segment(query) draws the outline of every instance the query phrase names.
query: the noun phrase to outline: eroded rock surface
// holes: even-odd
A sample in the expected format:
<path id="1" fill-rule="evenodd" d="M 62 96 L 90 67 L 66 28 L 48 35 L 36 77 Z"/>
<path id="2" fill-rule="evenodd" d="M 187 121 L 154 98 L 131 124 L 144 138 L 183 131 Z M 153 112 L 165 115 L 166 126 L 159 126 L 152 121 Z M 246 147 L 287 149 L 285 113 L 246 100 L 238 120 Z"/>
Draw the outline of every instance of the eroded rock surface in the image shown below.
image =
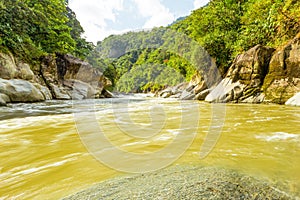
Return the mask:
<path id="1" fill-rule="evenodd" d="M 283 48 L 279 48 L 274 54 L 271 60 L 269 68 L 269 72 L 266 77 L 264 81 L 263 89 L 266 96 L 266 102 L 270 102 L 274 103 L 283 104 L 290 98 L 300 91 L 300 34 L 285 46 Z"/>
<path id="2" fill-rule="evenodd" d="M 298 93 L 289 99 L 285 104 L 286 105 L 296 106 L 300 106 L 300 92 Z"/>
<path id="3" fill-rule="evenodd" d="M 4 107 L 7 103 L 14 102 L 34 102 L 55 99 L 63 100 L 95 98 L 101 98 L 112 97 L 113 95 L 104 88 L 111 86 L 111 82 L 104 76 L 100 70 L 93 67 L 88 63 L 70 55 L 57 54 L 56 58 L 49 56 L 43 58 L 40 66 L 30 66 L 26 63 L 19 61 L 9 53 L 5 54 L 0 52 L 0 105 Z"/>
<path id="4" fill-rule="evenodd" d="M 269 62 L 275 49 L 258 45 L 241 55 L 237 56 L 231 67 L 230 67 L 226 76 L 218 85 L 218 86 L 211 91 L 208 95 L 205 100 L 209 102 L 236 102 L 259 103 L 263 101 L 264 99 L 261 89 L 265 77 L 268 72 Z"/>

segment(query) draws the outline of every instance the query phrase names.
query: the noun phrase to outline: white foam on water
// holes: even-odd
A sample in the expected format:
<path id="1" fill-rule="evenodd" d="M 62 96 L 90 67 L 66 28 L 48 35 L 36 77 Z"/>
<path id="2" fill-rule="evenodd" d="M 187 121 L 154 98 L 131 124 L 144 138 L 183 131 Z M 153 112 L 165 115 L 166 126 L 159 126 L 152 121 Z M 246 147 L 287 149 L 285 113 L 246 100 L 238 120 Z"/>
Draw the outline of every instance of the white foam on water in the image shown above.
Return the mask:
<path id="1" fill-rule="evenodd" d="M 76 158 L 72 158 L 68 159 L 56 162 L 42 166 L 38 167 L 34 167 L 29 169 L 23 170 L 14 174 L 15 177 L 19 175 L 25 175 L 41 171 L 42 170 L 49 168 L 61 166 L 65 164 L 66 163 L 76 160 Z"/>
<path id="2" fill-rule="evenodd" d="M 299 137 L 300 136 L 296 134 L 292 134 L 284 132 L 276 132 L 271 135 L 256 135 L 255 138 L 258 139 L 264 140 L 269 142 L 272 141 L 290 140 L 297 140 Z"/>
<path id="3" fill-rule="evenodd" d="M 163 134 L 158 137 L 153 140 L 155 141 L 167 141 L 173 138 L 173 135 L 165 134 Z"/>
<path id="4" fill-rule="evenodd" d="M 166 131 L 174 135 L 179 135 L 180 133 L 180 129 L 169 129 Z"/>
<path id="5" fill-rule="evenodd" d="M 134 142 L 126 144 L 121 145 L 121 147 L 132 146 L 137 145 L 141 145 L 148 144 L 151 142 L 145 141 L 141 141 L 139 142 Z"/>
<path id="6" fill-rule="evenodd" d="M 5 120 L 0 121 L 0 130 L 2 131 L 6 131 L 19 129 L 24 127 L 28 128 L 27 127 L 38 125 L 44 124 L 43 123 L 48 125 L 53 123 L 60 122 L 64 119 L 64 123 L 68 123 L 66 121 L 66 119 L 72 119 L 72 115 L 70 114 L 63 114 L 61 115 L 57 115 L 43 116 L 39 116 L 20 118 L 16 118 Z"/>

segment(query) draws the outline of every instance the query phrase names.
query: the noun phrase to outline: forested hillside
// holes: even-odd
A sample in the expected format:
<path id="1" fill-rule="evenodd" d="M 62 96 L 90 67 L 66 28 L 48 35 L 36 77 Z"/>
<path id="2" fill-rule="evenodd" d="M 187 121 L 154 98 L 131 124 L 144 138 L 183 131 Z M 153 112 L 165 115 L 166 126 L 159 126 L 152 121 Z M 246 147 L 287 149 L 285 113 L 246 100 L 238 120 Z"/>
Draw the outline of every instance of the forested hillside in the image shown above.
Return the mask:
<path id="1" fill-rule="evenodd" d="M 54 99 L 63 100 L 78 99 L 111 97 L 111 94 L 105 89 L 112 84 L 103 74 L 100 70 L 95 68 L 84 60 L 90 53 L 94 46 L 83 38 L 81 36 L 84 31 L 76 17 L 75 13 L 68 7 L 68 0 L 0 0 L 0 106 L 5 106 L 9 103 L 22 102 L 36 102 Z M 76 86 L 80 85 L 80 89 Z"/>
<path id="2" fill-rule="evenodd" d="M 87 59 L 94 67 L 101 69 L 112 82 L 115 89 L 126 92 L 137 92 L 161 89 L 168 85 L 173 85 L 183 81 L 189 81 L 200 67 L 194 60 L 202 54 L 196 46 L 202 46 L 214 59 L 223 77 L 237 55 L 258 44 L 276 47 L 283 45 L 300 31 L 300 0 L 211 0 L 208 5 L 192 12 L 190 16 L 180 18 L 167 27 L 163 27 L 127 33 L 122 35 L 113 35 L 98 43 L 96 47 L 81 37 L 83 30 L 74 13 L 68 6 L 68 0 L 22 0 L 8 0 L 0 2 L 0 46 L 2 52 L 11 52 L 17 57 L 27 62 L 32 63 L 38 62 L 41 57 L 50 54 L 72 54 L 83 59 Z M 167 73 L 162 71 L 163 65 L 170 74 L 162 81 L 158 77 L 145 75 L 153 73 L 159 69 L 161 73 Z M 136 77 L 143 77 L 144 81 L 139 81 Z M 134 86 L 128 83 L 139 82 Z"/>
<path id="3" fill-rule="evenodd" d="M 28 62 L 34 62 L 44 55 L 56 53 L 61 53 L 63 54 L 70 53 L 76 56 L 83 58 L 92 50 L 92 45 L 81 38 L 83 30 L 74 13 L 68 6 L 68 1 L 64 0 L 21 0 L 0 0 L 0 43 L 1 51 L 10 51 L 16 56 Z"/>
<path id="4" fill-rule="evenodd" d="M 197 10 L 183 21 L 171 27 L 183 32 L 199 42 L 211 55 L 217 59 L 217 65 L 225 72 L 237 54 L 241 53 L 258 44 L 271 46 L 272 47 L 277 47 L 295 36 L 300 30 L 300 1 L 296 0 L 212 0 L 208 6 Z"/>
<path id="5" fill-rule="evenodd" d="M 96 66 L 103 68 L 106 74 L 121 91 L 136 91 L 136 89 L 128 85 L 122 80 L 122 76 L 126 73 L 135 73 L 131 75 L 126 74 L 126 79 L 133 79 L 130 81 L 135 81 L 136 74 L 142 70 L 134 70 L 140 65 L 152 63 L 161 64 L 180 73 L 188 82 L 199 66 L 192 66 L 192 63 L 186 61 L 184 58 L 192 58 L 192 55 L 197 53 L 195 48 L 186 47 L 187 39 L 181 35 L 174 34 L 174 30 L 187 36 L 200 45 L 214 58 L 221 73 L 224 76 L 235 57 L 237 55 L 258 44 L 276 47 L 283 45 L 300 31 L 300 1 L 296 0 L 211 0 L 209 4 L 206 6 L 194 11 L 191 15 L 167 27 L 156 28 L 150 31 L 132 32 L 122 35 L 113 35 L 98 43 L 96 50 L 90 55 L 89 60 Z M 122 86 L 116 84 L 120 79 Z M 141 90 L 147 89 L 144 87 L 140 87 Z M 157 84 L 151 83 L 153 85 L 157 88 Z M 150 82 L 155 81 L 149 79 Z M 176 51 L 173 50 L 177 47 Z"/>

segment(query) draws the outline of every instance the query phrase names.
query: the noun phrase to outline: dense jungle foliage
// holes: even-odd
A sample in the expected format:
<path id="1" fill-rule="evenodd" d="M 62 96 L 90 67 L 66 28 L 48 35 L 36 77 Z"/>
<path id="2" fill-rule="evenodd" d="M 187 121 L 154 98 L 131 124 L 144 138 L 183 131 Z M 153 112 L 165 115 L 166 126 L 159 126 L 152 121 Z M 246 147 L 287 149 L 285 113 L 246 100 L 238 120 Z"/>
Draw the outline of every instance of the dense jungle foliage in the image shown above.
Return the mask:
<path id="1" fill-rule="evenodd" d="M 112 35 L 101 41 L 94 46 L 81 37 L 83 30 L 76 18 L 75 14 L 68 6 L 68 0 L 0 0 L 0 42 L 1 52 L 6 50 L 27 61 L 34 61 L 47 54 L 60 53 L 70 53 L 83 59 L 87 59 L 94 67 L 100 68 L 119 90 L 126 92 L 154 90 L 158 88 L 162 88 L 167 85 L 176 84 L 183 80 L 188 81 L 202 64 L 196 60 L 203 55 L 203 51 L 196 46 L 202 46 L 214 59 L 222 75 L 224 76 L 236 55 L 258 44 L 279 47 L 300 32 L 300 0 L 212 0 L 205 6 L 192 12 L 189 16 L 181 18 L 168 26 L 128 33 L 121 35 Z M 157 70 L 163 74 L 169 74 L 162 70 L 163 65 L 170 72 L 177 72 L 168 75 L 163 82 L 147 77 L 146 74 L 155 74 Z M 139 81 L 139 76 L 144 77 L 145 81 Z M 139 84 L 133 86 L 135 82 Z"/>
<path id="2" fill-rule="evenodd" d="M 64 0 L 0 0 L 0 43 L 1 51 L 10 51 L 16 56 L 28 62 L 34 62 L 44 55 L 58 53 L 70 53 L 82 58 L 84 58 L 89 54 L 93 46 L 80 36 L 84 31 L 76 17 L 74 12 L 68 7 L 68 1 Z"/>
<path id="3" fill-rule="evenodd" d="M 159 64 L 177 70 L 188 82 L 199 66 L 194 66 L 193 59 L 202 55 L 197 52 L 199 48 L 193 48 L 195 42 L 201 46 L 214 58 L 221 73 L 224 76 L 236 56 L 241 53 L 258 44 L 276 47 L 280 46 L 300 32 L 300 0 L 211 0 L 208 5 L 197 10 L 193 11 L 191 15 L 181 19 L 167 27 L 154 28 L 150 31 L 131 32 L 121 35 L 113 35 L 98 43 L 95 50 L 88 59 L 96 66 L 102 67 L 108 77 L 116 84 L 123 75 L 127 78 L 132 78 L 131 82 L 135 76 L 128 76 L 127 73 L 137 73 L 142 71 L 131 70 L 137 66 L 146 64 L 150 67 L 150 63 Z M 124 86 L 123 84 L 122 91 L 136 91 L 131 85 Z M 109 67 L 102 63 L 110 63 Z M 166 79 L 172 79 L 169 75 Z"/>

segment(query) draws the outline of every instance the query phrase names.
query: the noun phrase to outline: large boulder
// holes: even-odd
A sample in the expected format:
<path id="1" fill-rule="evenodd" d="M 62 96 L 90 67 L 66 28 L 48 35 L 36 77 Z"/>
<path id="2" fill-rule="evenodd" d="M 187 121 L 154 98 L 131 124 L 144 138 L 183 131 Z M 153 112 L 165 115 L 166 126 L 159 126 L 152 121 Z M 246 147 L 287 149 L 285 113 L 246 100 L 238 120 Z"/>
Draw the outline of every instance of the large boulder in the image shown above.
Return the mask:
<path id="1" fill-rule="evenodd" d="M 48 87 L 44 86 L 41 85 L 37 83 L 33 83 L 33 84 L 43 95 L 45 99 L 45 100 L 49 100 L 53 99 L 52 95 Z"/>
<path id="2" fill-rule="evenodd" d="M 275 52 L 270 62 L 269 71 L 264 81 L 263 88 L 264 92 L 266 96 L 264 101 L 275 103 L 282 104 L 284 103 L 295 94 L 300 91 L 300 34 L 286 45 Z"/>
<path id="3" fill-rule="evenodd" d="M 6 106 L 7 103 L 10 103 L 10 99 L 7 95 L 0 93 L 0 106 Z"/>
<path id="4" fill-rule="evenodd" d="M 205 100 L 209 102 L 236 102 L 259 103 L 263 101 L 261 87 L 263 83 L 265 77 L 268 71 L 269 62 L 275 49 L 258 45 L 249 50 L 243 54 L 237 56 L 232 65 L 229 69 L 227 74 L 225 78 L 208 94 Z"/>
<path id="5" fill-rule="evenodd" d="M 106 82 L 104 82 L 104 76 L 102 72 L 100 70 L 93 67 L 88 63 L 70 55 L 62 55 L 58 54 L 56 60 L 58 77 L 59 81 L 63 82 L 64 80 L 73 79 L 82 81 L 90 84 L 91 85 L 98 87 L 107 87 Z"/>
<path id="6" fill-rule="evenodd" d="M 0 78 L 5 79 L 11 79 L 15 78 L 17 71 L 17 69 L 14 58 L 11 54 L 8 54 L 0 53 Z"/>
<path id="7" fill-rule="evenodd" d="M 296 106 L 300 106 L 300 92 L 298 93 L 289 99 L 285 104 L 286 105 Z"/>
<path id="8" fill-rule="evenodd" d="M 206 83 L 202 74 L 200 71 L 197 71 L 197 72 L 192 78 L 188 84 L 182 92 L 179 98 L 182 100 L 191 100 L 196 99 L 197 94 L 198 94 L 204 90 L 207 89 Z"/>
<path id="9" fill-rule="evenodd" d="M 50 56 L 44 58 L 43 63 L 40 70 L 41 76 L 50 90 L 52 95 L 56 99 L 64 99 L 62 100 L 75 99 L 98 98 L 103 97 L 102 92 L 106 88 L 112 84 L 103 74 L 100 70 L 93 67 L 90 64 L 70 55 L 58 54 L 55 59 Z"/>
<path id="10" fill-rule="evenodd" d="M 3 100 L 1 96 L 0 97 L 0 106 L 6 106 L 6 102 Z"/>
<path id="11" fill-rule="evenodd" d="M 31 70 L 29 65 L 26 63 L 21 62 L 17 64 L 17 69 L 16 67 L 17 71 L 16 74 L 14 78 L 26 80 L 33 80 L 34 78 L 34 74 L 32 70 Z"/>
<path id="12" fill-rule="evenodd" d="M 70 95 L 66 89 L 62 87 L 60 87 L 54 84 L 50 84 L 51 89 L 53 97 L 58 100 L 71 100 L 71 96 Z"/>
<path id="13" fill-rule="evenodd" d="M 34 79 L 34 74 L 29 65 L 23 62 L 18 62 L 10 53 L 4 54 L 5 53 L 0 53 L 0 78 L 5 79 L 19 79 L 30 80 Z"/>
<path id="14" fill-rule="evenodd" d="M 185 83 L 181 83 L 175 86 L 165 88 L 165 89 L 159 92 L 158 92 L 156 96 L 164 98 L 168 98 L 170 97 L 175 98 L 179 98 L 184 90 L 188 87 L 189 83 L 183 82 Z"/>
<path id="15" fill-rule="evenodd" d="M 195 100 L 201 97 L 198 94 L 200 93 L 202 98 L 208 94 L 206 93 L 201 93 L 203 91 L 207 89 L 207 86 L 202 74 L 198 71 L 192 78 L 190 82 L 186 82 L 178 84 L 177 86 L 169 87 L 159 92 L 158 96 L 164 98 L 178 98 L 182 100 Z"/>
<path id="16" fill-rule="evenodd" d="M 90 84 L 83 82 L 79 80 L 69 79 L 71 80 L 65 80 L 64 82 L 64 86 L 68 88 L 68 92 L 69 94 L 72 99 L 80 100 L 90 98 L 94 98 L 95 96 L 96 91 L 95 90 Z"/>
<path id="17" fill-rule="evenodd" d="M 0 79 L 0 93 L 4 94 L 9 97 L 10 101 L 13 102 L 34 102 L 43 101 L 46 99 L 45 98 L 41 92 L 31 83 L 27 81 L 19 79 L 12 79 L 10 80 Z"/>

